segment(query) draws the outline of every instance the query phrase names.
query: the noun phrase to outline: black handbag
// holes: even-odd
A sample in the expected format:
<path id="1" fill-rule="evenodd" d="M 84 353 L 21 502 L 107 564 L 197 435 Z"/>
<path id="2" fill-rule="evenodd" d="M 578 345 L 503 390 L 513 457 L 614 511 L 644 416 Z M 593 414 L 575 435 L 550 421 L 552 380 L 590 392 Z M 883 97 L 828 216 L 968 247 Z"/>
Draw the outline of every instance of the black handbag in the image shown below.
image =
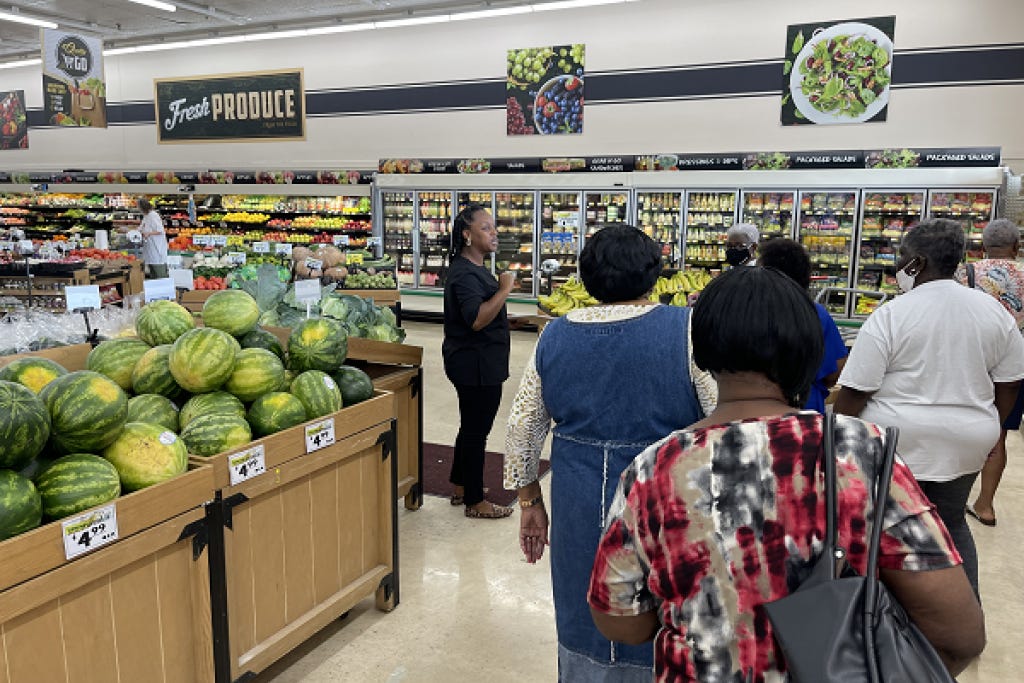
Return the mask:
<path id="1" fill-rule="evenodd" d="M 875 483 L 866 575 L 861 577 L 844 562 L 845 550 L 837 546 L 837 489 L 834 445 L 835 417 L 830 411 L 826 414 L 823 432 L 823 453 L 827 520 L 824 549 L 809 575 L 794 592 L 765 606 L 778 644 L 784 655 L 791 679 L 797 683 L 861 682 L 880 683 L 956 683 L 932 646 L 877 577 L 880 538 L 892 474 L 898 429 L 887 428 L 884 455 Z M 843 565 L 843 571 L 837 573 L 837 563 Z"/>

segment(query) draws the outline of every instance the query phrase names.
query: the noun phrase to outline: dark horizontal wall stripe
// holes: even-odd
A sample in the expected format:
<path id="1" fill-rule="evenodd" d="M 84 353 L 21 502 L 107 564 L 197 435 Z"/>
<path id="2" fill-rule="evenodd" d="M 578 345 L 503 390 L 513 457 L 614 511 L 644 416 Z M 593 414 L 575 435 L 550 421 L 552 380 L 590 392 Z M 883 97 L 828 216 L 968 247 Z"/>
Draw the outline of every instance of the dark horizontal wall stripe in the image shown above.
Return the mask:
<path id="1" fill-rule="evenodd" d="M 586 80 L 586 100 L 592 104 L 636 103 L 692 99 L 722 99 L 776 95 L 782 87 L 781 59 L 752 62 L 726 62 L 711 64 L 596 72 L 588 74 Z M 500 78 L 354 88 L 309 90 L 306 94 L 307 116 L 314 117 L 342 116 L 496 109 L 504 106 L 506 95 L 504 82 Z M 1024 45 L 1011 45 L 934 48 L 896 52 L 892 84 L 897 88 L 941 87 L 947 85 L 993 85 L 1016 84 L 1024 80 Z M 108 103 L 108 119 L 111 125 L 155 124 L 153 102 L 134 102 Z M 48 127 L 40 110 L 29 110 L 29 124 L 33 127 Z"/>

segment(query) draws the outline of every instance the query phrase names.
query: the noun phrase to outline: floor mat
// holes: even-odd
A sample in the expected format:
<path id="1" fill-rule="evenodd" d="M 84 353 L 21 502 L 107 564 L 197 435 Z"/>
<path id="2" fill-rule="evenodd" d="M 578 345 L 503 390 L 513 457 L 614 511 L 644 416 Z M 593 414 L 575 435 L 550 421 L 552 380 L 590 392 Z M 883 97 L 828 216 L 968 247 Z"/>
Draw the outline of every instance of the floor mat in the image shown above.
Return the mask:
<path id="1" fill-rule="evenodd" d="M 454 450 L 452 446 L 424 443 L 423 468 L 424 481 L 423 488 L 426 495 L 449 498 L 455 490 L 449 480 Z M 486 493 L 486 499 L 500 505 L 507 505 L 513 502 L 518 494 L 514 491 L 506 491 L 503 487 L 503 454 L 486 451 L 484 469 L 484 486 L 490 490 Z M 540 463 L 540 476 L 543 477 L 551 466 L 547 460 L 542 459 Z"/>

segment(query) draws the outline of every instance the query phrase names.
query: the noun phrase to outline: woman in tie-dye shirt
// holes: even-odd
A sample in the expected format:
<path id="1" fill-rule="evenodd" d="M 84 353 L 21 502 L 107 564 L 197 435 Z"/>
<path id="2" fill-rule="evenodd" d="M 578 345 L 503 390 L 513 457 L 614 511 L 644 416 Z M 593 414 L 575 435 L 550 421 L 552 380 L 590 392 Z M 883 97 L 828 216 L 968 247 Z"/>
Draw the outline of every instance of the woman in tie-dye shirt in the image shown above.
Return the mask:
<path id="1" fill-rule="evenodd" d="M 785 663 L 775 643 L 763 605 L 790 594 L 820 555 L 825 518 L 821 450 L 823 417 L 813 412 L 798 412 L 821 360 L 821 333 L 813 306 L 797 285 L 779 273 L 759 267 L 736 269 L 718 278 L 703 293 L 694 312 L 692 334 L 695 363 L 714 374 L 720 388 L 718 407 L 708 418 L 651 446 L 623 473 L 594 566 L 588 597 L 596 624 L 608 638 L 629 643 L 655 639 L 656 681 L 730 683 L 786 681 Z M 954 672 L 961 670 L 984 646 L 983 616 L 945 528 L 906 467 L 897 461 L 889 498 L 885 502 L 885 525 L 881 545 L 881 577 Z M 864 572 L 872 502 L 869 493 L 884 449 L 881 428 L 854 418 L 840 417 L 836 434 L 840 518 L 839 540 L 853 568 Z"/>

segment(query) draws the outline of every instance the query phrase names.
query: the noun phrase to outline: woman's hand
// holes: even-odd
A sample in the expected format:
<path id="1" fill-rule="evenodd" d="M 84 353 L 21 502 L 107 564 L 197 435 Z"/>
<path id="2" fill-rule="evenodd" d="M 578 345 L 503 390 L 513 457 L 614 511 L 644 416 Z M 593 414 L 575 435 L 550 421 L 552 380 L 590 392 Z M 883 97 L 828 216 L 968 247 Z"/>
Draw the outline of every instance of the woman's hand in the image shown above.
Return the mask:
<path id="1" fill-rule="evenodd" d="M 546 509 L 542 503 L 521 510 L 519 538 L 521 548 L 528 562 L 532 564 L 537 562 L 543 555 L 545 546 L 548 545 L 548 529 L 549 521 Z"/>

